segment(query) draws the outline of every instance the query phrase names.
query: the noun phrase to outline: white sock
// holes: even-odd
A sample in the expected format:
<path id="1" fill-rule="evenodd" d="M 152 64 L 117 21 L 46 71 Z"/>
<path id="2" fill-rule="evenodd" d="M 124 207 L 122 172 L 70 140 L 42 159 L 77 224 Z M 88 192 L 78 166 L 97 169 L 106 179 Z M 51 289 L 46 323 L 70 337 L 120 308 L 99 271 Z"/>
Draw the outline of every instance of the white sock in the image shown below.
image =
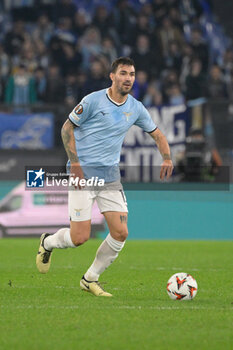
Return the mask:
<path id="1" fill-rule="evenodd" d="M 125 242 L 121 242 L 116 240 L 109 234 L 106 238 L 102 243 L 98 249 L 94 261 L 90 267 L 87 271 L 84 276 L 87 281 L 97 281 L 100 275 L 117 257 L 119 253 L 122 249 L 124 246 Z"/>
<path id="2" fill-rule="evenodd" d="M 47 237 L 46 238 L 44 241 L 44 248 L 47 250 L 51 250 L 54 248 L 60 248 L 62 249 L 70 247 L 76 247 L 73 243 L 71 239 L 70 233 L 70 229 L 68 228 L 63 228 L 61 229 L 60 229 L 54 234 Z"/>

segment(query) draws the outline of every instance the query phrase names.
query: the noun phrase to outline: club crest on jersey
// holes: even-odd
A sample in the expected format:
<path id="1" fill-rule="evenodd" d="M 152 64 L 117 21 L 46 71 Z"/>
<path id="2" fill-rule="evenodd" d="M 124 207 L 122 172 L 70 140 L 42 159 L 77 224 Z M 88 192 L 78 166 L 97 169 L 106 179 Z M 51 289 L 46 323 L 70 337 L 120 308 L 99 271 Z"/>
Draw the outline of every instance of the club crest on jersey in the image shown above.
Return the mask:
<path id="1" fill-rule="evenodd" d="M 78 115 L 82 114 L 83 110 L 83 106 L 80 104 L 75 107 L 74 112 Z"/>
<path id="2" fill-rule="evenodd" d="M 123 112 L 123 113 L 125 116 L 128 123 L 129 117 L 133 114 L 130 112 Z"/>

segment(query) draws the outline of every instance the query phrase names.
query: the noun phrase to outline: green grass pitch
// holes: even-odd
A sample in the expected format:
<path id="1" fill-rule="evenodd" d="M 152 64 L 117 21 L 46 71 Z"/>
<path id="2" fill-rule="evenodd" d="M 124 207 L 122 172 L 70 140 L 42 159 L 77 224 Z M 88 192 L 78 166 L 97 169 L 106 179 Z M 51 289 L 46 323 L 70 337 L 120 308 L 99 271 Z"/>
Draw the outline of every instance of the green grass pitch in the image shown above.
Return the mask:
<path id="1" fill-rule="evenodd" d="M 105 289 L 113 294 L 114 298 L 98 298 L 79 290 L 79 279 L 92 261 L 100 240 L 92 240 L 77 249 L 57 250 L 53 252 L 51 269 L 45 276 L 36 271 L 35 260 L 39 239 L 0 239 L 0 350 L 65 349 L 100 350 L 201 349 L 233 349 L 233 241 L 128 241 L 118 258 L 101 277 L 101 281 L 106 281 Z M 199 289 L 196 298 L 191 301 L 172 301 L 166 293 L 166 284 L 169 277 L 176 272 L 189 272 L 197 279 Z"/>

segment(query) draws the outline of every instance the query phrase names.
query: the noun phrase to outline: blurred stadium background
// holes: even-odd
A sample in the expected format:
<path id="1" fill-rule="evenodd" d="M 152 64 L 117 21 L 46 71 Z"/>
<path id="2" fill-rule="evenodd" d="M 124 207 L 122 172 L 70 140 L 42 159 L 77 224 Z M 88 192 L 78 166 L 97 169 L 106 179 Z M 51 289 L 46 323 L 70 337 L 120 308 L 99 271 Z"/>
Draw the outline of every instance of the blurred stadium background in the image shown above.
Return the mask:
<path id="1" fill-rule="evenodd" d="M 144 170 L 159 165 L 161 160 L 149 137 L 136 127 L 130 130 L 125 140 L 121 162 L 124 172 L 130 214 L 129 221 L 130 238 L 183 239 L 232 239 L 232 217 L 233 207 L 232 182 L 233 144 L 233 25 L 232 19 L 233 3 L 214 0 L 120 0 L 111 1 L 98 0 L 10 0 L 0 1 L 0 199 L 6 198 L 0 209 L 0 236 L 7 235 L 39 233 L 42 226 L 51 225 L 43 213 L 43 201 L 34 203 L 33 214 L 37 209 L 41 222 L 30 233 L 32 209 L 26 201 L 24 192 L 10 192 L 25 179 L 25 167 L 54 166 L 63 168 L 67 159 L 61 141 L 60 130 L 69 113 L 81 98 L 92 91 L 108 87 L 110 83 L 108 75 L 111 61 L 119 56 L 126 55 L 134 59 L 137 70 L 136 79 L 132 94 L 144 104 L 168 139 L 176 167 L 176 171 L 171 183 L 161 186 L 155 191 L 143 189 L 142 182 L 153 183 L 151 172 L 137 172 L 133 166 L 140 165 Z M 96 226 L 93 233 L 105 234 L 103 227 Z M 138 187 L 130 188 L 130 182 L 138 182 Z M 8 230 L 15 222 L 18 230 Z"/>

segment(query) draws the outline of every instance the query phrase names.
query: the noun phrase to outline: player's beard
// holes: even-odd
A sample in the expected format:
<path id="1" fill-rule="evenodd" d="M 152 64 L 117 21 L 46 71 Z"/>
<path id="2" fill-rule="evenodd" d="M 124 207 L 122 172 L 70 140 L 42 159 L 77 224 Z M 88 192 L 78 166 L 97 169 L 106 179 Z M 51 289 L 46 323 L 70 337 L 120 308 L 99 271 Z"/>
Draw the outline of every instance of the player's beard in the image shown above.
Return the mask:
<path id="1" fill-rule="evenodd" d="M 128 88 L 126 92 L 125 88 L 126 90 L 126 87 L 122 86 L 119 90 L 119 91 L 122 96 L 124 96 L 130 93 L 132 89 L 132 84 L 129 89 Z"/>

